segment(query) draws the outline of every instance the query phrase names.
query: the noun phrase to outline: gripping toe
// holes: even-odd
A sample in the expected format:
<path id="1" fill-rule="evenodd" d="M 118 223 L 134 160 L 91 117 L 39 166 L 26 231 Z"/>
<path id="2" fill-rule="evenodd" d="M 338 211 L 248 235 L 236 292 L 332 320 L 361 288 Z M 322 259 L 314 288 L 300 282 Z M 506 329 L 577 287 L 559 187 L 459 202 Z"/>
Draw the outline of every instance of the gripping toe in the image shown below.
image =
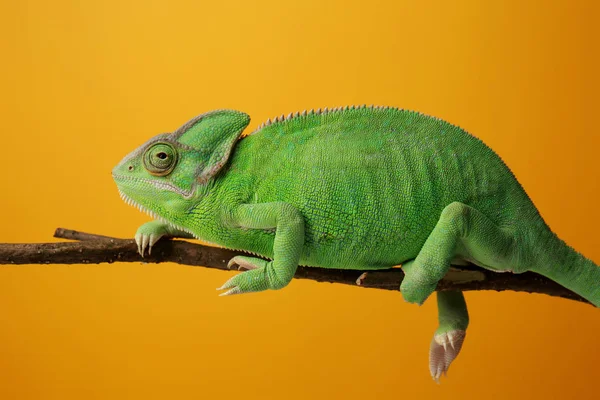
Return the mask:
<path id="1" fill-rule="evenodd" d="M 431 343 L 429 357 L 429 367 L 432 378 L 438 383 L 442 374 L 446 374 L 452 361 L 458 356 L 463 344 L 466 332 L 463 330 L 453 330 L 448 332 L 434 335 L 434 337 Z"/>

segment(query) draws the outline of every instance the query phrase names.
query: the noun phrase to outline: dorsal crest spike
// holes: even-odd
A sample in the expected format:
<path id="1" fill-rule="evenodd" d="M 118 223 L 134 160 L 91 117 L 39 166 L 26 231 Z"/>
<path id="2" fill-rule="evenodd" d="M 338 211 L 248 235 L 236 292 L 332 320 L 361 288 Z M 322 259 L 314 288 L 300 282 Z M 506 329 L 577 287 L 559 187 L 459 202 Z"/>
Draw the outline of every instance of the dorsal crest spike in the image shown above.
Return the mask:
<path id="1" fill-rule="evenodd" d="M 403 109 L 390 106 L 377 105 L 373 104 L 369 105 L 365 104 L 359 105 L 350 105 L 327 108 L 327 107 L 307 110 L 303 110 L 302 112 L 297 111 L 293 113 L 283 114 L 272 119 L 270 118 L 261 124 L 252 132 L 245 136 L 248 136 L 258 132 L 262 129 L 274 124 L 281 123 L 286 123 L 293 120 L 297 117 L 309 117 L 318 115 L 329 114 L 337 112 L 369 110 L 388 110 L 407 111 Z M 426 114 L 412 111 L 416 114 L 426 116 Z"/>

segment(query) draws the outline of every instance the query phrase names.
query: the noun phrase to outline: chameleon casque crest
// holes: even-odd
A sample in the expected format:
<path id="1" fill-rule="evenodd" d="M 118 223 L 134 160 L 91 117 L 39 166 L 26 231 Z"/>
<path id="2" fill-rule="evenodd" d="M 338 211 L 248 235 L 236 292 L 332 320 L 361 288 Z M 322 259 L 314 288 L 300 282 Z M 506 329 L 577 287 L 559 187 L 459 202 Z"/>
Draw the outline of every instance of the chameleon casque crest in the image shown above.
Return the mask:
<path id="1" fill-rule="evenodd" d="M 220 289 L 227 295 L 282 288 L 292 280 L 298 265 L 340 269 L 375 270 L 401 265 L 406 274 L 399 291 L 407 302 L 422 304 L 433 292 L 452 264 L 471 263 L 491 271 L 521 273 L 529 270 L 544 275 L 600 307 L 600 268 L 564 243 L 552 232 L 510 170 L 489 147 L 457 126 L 420 113 L 388 107 L 359 106 L 297 113 L 269 120 L 247 136 L 240 136 L 251 120 L 246 113 L 230 110 L 216 110 L 196 117 L 171 134 L 159 134 L 128 155 L 112 170 L 122 198 L 157 219 L 141 226 L 135 236 L 141 255 L 150 250 L 162 235 L 191 238 L 263 256 L 271 261 L 248 256 L 235 256 L 229 263 L 248 270 L 229 279 Z M 437 292 L 439 323 L 430 348 L 430 372 L 437 381 L 461 350 L 469 318 L 462 292 Z"/>

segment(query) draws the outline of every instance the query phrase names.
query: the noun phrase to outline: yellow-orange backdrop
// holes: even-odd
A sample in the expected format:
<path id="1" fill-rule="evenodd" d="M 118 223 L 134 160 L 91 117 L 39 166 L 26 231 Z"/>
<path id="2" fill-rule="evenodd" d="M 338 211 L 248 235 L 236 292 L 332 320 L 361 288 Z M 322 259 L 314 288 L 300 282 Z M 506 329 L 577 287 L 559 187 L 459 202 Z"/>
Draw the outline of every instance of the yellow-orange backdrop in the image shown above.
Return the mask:
<path id="1" fill-rule="evenodd" d="M 129 238 L 147 218 L 120 201 L 109 172 L 122 156 L 154 134 L 172 130 L 197 113 L 224 107 L 244 110 L 253 116 L 252 128 L 268 117 L 312 107 L 375 103 L 419 110 L 461 125 L 493 147 L 511 167 L 553 229 L 584 254 L 600 263 L 598 195 L 600 167 L 598 163 L 599 17 L 594 1 L 462 1 L 458 2 L 380 1 L 227 2 L 123 1 L 86 2 L 57 0 L 8 2 L 0 4 L 2 149 L 1 153 L 0 242 L 46 242 L 57 225 Z M 76 266 L 5 266 L 0 268 L 0 399 L 237 398 L 435 398 L 597 398 L 600 350 L 600 312 L 587 305 L 540 295 L 489 292 L 467 293 L 472 322 L 463 352 L 440 387 L 430 380 L 427 368 L 428 345 L 437 321 L 433 300 L 420 307 L 406 304 L 398 294 L 296 280 L 283 291 L 221 298 L 214 291 L 230 274 L 174 265 L 115 264 Z"/>

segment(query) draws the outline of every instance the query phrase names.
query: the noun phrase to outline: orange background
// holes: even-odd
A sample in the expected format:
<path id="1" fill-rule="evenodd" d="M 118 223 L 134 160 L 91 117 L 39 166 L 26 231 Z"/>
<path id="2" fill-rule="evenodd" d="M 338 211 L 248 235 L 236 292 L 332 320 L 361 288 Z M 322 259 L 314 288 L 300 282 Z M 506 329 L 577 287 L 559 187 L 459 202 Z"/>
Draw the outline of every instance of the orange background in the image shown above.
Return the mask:
<path id="1" fill-rule="evenodd" d="M 415 109 L 462 126 L 494 148 L 512 168 L 552 228 L 571 245 L 600 263 L 598 240 L 600 176 L 598 115 L 600 14 L 593 1 L 418 2 L 396 1 L 210 2 L 94 1 L 3 1 L 0 6 L 2 147 L 1 153 L 0 242 L 47 242 L 57 226 L 129 238 L 147 217 L 121 202 L 109 172 L 123 156 L 153 135 L 172 130 L 195 115 L 218 107 L 246 110 L 253 117 L 250 130 L 269 117 L 307 108 L 372 103 Z M 541 295 L 487 292 L 467 293 L 472 321 L 463 351 L 440 386 L 431 381 L 427 366 L 428 347 L 436 324 L 435 301 L 419 307 L 405 303 L 397 293 L 296 280 L 284 290 L 220 299 L 215 291 L 231 274 L 169 264 L 129 264 L 107 265 L 0 266 L 0 399 L 28 399 L 375 398 L 596 398 L 600 376 L 600 312 L 590 306 Z"/>

